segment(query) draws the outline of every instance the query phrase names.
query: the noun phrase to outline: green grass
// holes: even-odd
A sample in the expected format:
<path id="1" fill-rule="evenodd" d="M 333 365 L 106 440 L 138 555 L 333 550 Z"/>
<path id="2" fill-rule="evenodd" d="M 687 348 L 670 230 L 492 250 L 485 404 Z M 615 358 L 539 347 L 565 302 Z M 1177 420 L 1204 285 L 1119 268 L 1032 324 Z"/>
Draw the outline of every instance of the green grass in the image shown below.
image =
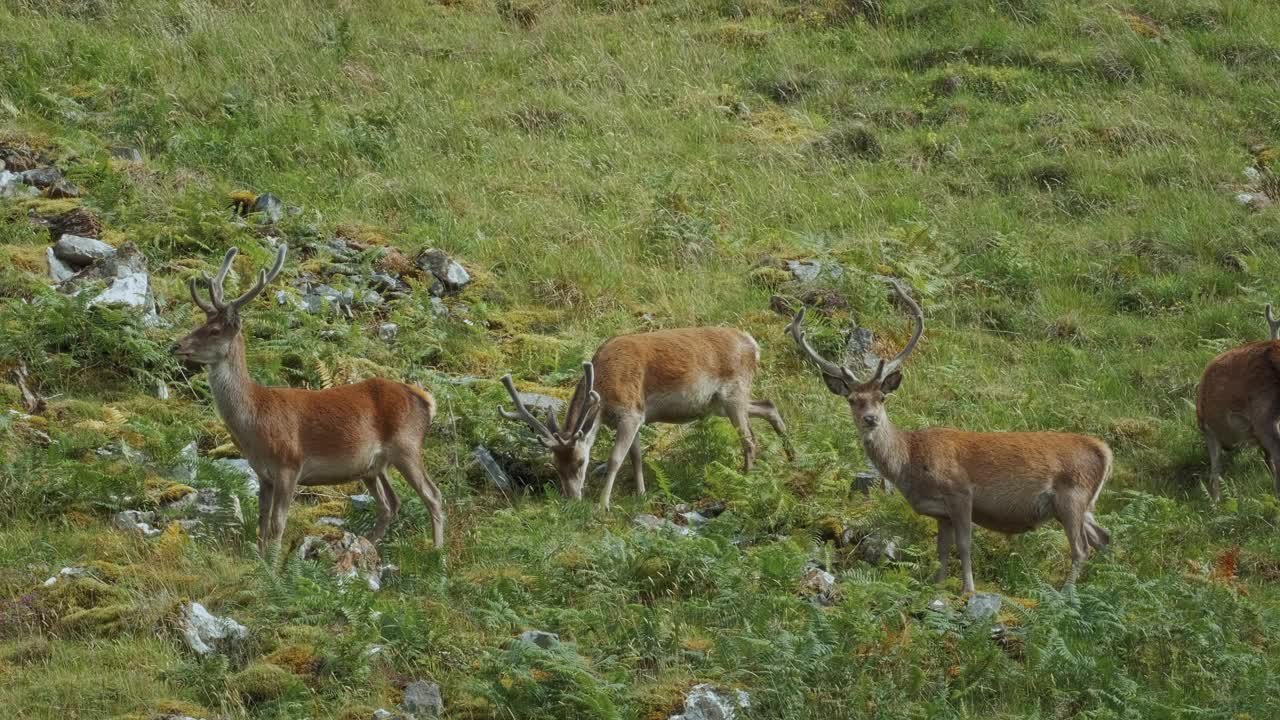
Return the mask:
<path id="1" fill-rule="evenodd" d="M 396 703 L 404 679 L 429 676 L 440 682 L 450 718 L 666 717 L 698 681 L 747 689 L 753 717 L 1268 718 L 1280 687 L 1280 508 L 1257 454 L 1239 453 L 1228 468 L 1223 506 L 1211 507 L 1200 484 L 1208 470 L 1191 403 L 1202 366 L 1221 349 L 1265 335 L 1260 305 L 1280 297 L 1277 209 L 1251 213 L 1233 199 L 1246 165 L 1275 169 L 1280 113 L 1275 97 L 1280 18 L 1266 0 L 778 2 L 774 0 L 511 0 L 498 3 L 20 0 L 0 6 L 0 140 L 42 146 L 81 188 L 112 242 L 132 240 L 147 254 L 167 328 L 145 328 L 127 314 L 91 309 L 42 287 L 45 233 L 26 221 L 41 203 L 0 201 L 0 368 L 25 363 L 51 405 L 38 427 L 0 411 L 0 701 L 24 717 L 152 715 L 179 701 L 214 717 L 362 718 Z M 233 222 L 228 194 L 271 191 L 304 211 L 273 231 L 296 249 L 338 233 L 376 235 L 407 252 L 440 246 L 462 260 L 478 279 L 462 296 L 473 325 L 433 316 L 422 285 L 409 301 L 347 321 L 311 316 L 262 299 L 246 316 L 250 363 L 260 382 L 314 387 L 377 373 L 430 386 L 445 420 L 427 442 L 428 466 L 445 490 L 450 522 L 447 572 L 430 550 L 427 513 L 401 483 L 402 517 L 380 549 L 402 571 L 381 593 L 338 592 L 322 568 L 293 563 L 273 576 L 253 557 L 254 523 L 214 540 L 141 542 L 109 530 L 110 513 L 145 495 L 151 469 L 95 452 L 122 439 L 164 468 L 189 441 L 206 451 L 227 442 L 202 376 L 182 374 L 164 350 L 197 321 L 184 282 L 237 244 L 253 264 L 271 257 L 256 231 Z M 979 589 L 1028 600 L 1003 614 L 1010 640 L 923 608 L 960 586 L 931 587 L 933 528 L 896 495 L 864 497 L 847 490 L 864 461 L 848 412 L 795 353 L 769 297 L 796 293 L 751 273 L 766 257 L 838 260 L 850 271 L 834 287 L 849 307 L 810 321 L 816 343 L 832 352 L 852 316 L 897 348 L 909 332 L 874 273 L 902 276 L 921 298 L 929 326 L 889 410 L 901 427 L 1082 431 L 1108 440 L 1118 462 L 1098 515 L 1116 540 L 1073 593 L 1057 593 L 1070 560 L 1056 525 L 1016 539 L 979 531 L 974 560 Z M 778 401 L 800 455 L 792 464 L 762 427 L 762 465 L 741 477 L 735 436 L 725 421 L 645 430 L 651 495 L 634 499 L 625 470 L 612 514 L 536 492 L 511 502 L 493 493 L 467 461 L 481 442 L 545 480 L 549 472 L 523 432 L 496 420 L 497 384 L 450 385 L 454 375 L 501 376 L 567 393 L 583 358 L 613 333 L 695 324 L 731 324 L 753 333 L 764 349 L 756 394 Z M 197 663 L 173 634 L 173 610 L 186 597 L 237 618 L 253 631 L 246 657 Z M 694 538 L 661 537 L 631 527 L 631 516 L 702 498 L 728 500 L 731 510 Z M 37 586 L 64 565 L 114 562 L 103 598 L 45 608 Z M 831 522 L 900 536 L 902 561 L 875 568 L 821 540 Z M 841 578 L 838 603 L 821 610 L 796 594 L 806 559 L 827 561 Z M 567 642 L 555 652 L 509 645 L 527 627 L 556 631 Z M 109 159 L 116 143 L 143 150 L 140 166 Z M 233 485 L 203 463 L 196 485 Z M 401 325 L 394 346 L 376 338 L 384 321 Z M 296 252 L 283 279 L 315 269 Z M 0 383 L 0 403 L 20 408 L 16 387 Z M 157 379 L 170 383 L 173 400 L 150 397 Z"/>

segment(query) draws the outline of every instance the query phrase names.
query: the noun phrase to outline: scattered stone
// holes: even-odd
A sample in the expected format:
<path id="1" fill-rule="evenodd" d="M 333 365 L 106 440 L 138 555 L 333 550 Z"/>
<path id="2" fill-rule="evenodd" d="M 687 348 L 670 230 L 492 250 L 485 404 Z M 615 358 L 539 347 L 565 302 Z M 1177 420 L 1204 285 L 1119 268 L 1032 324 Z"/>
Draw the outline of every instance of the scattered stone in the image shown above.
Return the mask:
<path id="1" fill-rule="evenodd" d="M 383 708 L 374 710 L 373 715 L 374 720 L 391 720 L 396 717 L 393 713 Z"/>
<path id="2" fill-rule="evenodd" d="M 204 488 L 166 505 L 163 509 L 167 511 L 186 511 L 193 515 L 211 517 L 222 517 L 231 522 L 238 524 L 243 522 L 242 507 L 238 496 L 230 493 L 224 494 L 214 488 Z"/>
<path id="3" fill-rule="evenodd" d="M 444 707 L 439 687 L 437 683 L 419 680 L 412 683 L 405 688 L 401 709 L 411 717 L 417 720 L 427 720 L 441 717 L 444 711 Z"/>
<path id="4" fill-rule="evenodd" d="M 750 707 L 749 695 L 743 690 L 721 693 L 709 684 L 700 684 L 693 687 L 685 699 L 682 713 L 670 716 L 669 720 L 734 720 L 738 711 Z"/>
<path id="5" fill-rule="evenodd" d="M 857 549 L 862 559 L 869 564 L 878 565 L 883 561 L 892 562 L 897 560 L 897 538 L 886 538 L 876 533 L 872 533 L 863 538 L 858 544 Z"/>
<path id="6" fill-rule="evenodd" d="M 513 489 L 513 484 L 511 479 L 485 446 L 476 446 L 473 450 L 473 456 L 484 472 L 487 478 L 503 493 L 510 493 Z"/>
<path id="7" fill-rule="evenodd" d="M 834 263 L 826 263 L 814 260 L 793 260 L 786 263 L 787 268 L 797 282 L 804 284 L 814 283 L 824 276 L 828 279 L 833 280 L 840 279 L 844 273 L 843 267 Z"/>
<path id="8" fill-rule="evenodd" d="M 546 650 L 550 650 L 556 647 L 561 643 L 558 634 L 537 630 L 528 630 L 521 633 L 518 637 L 519 641 L 531 644 Z"/>
<path id="9" fill-rule="evenodd" d="M 238 458 L 223 458 L 214 461 L 214 464 L 242 477 L 244 481 L 246 492 L 251 495 L 258 495 L 260 484 L 258 476 L 247 460 Z"/>
<path id="10" fill-rule="evenodd" d="M 76 198 L 80 196 L 80 190 L 76 185 L 64 179 L 44 189 L 44 195 L 51 199 L 65 199 Z"/>
<path id="11" fill-rule="evenodd" d="M 0 169 L 0 198 L 8 198 L 15 197 L 18 193 L 19 186 L 21 182 L 21 177 L 19 174 Z"/>
<path id="12" fill-rule="evenodd" d="M 395 323 L 385 323 L 379 326 L 378 335 L 382 341 L 389 343 L 393 342 L 396 338 L 398 333 L 398 325 Z"/>
<path id="13" fill-rule="evenodd" d="M 933 600 L 926 606 L 929 611 L 941 613 L 947 611 L 947 605 L 944 599 L 939 598 Z"/>
<path id="14" fill-rule="evenodd" d="M 351 289 L 340 291 L 326 284 L 314 285 L 307 284 L 306 289 L 301 300 L 303 308 L 310 314 L 319 314 L 329 308 L 348 308 L 355 303 L 355 292 Z"/>
<path id="15" fill-rule="evenodd" d="M 234 650 L 237 645 L 248 638 L 248 628 L 229 618 L 217 617 L 208 612 L 200 603 L 191 602 L 184 608 L 181 624 L 181 629 L 187 646 L 198 655 L 209 655 L 215 653 L 225 653 Z"/>
<path id="16" fill-rule="evenodd" d="M 1236 198 L 1237 202 L 1253 211 L 1260 211 L 1270 206 L 1273 202 L 1267 194 L 1260 192 L 1237 193 Z"/>
<path id="17" fill-rule="evenodd" d="M 419 268 L 432 274 L 438 282 L 439 287 L 434 283 L 431 288 L 431 294 L 437 296 L 442 295 L 446 292 L 458 292 L 471 282 L 471 276 L 463 266 L 449 257 L 444 251 L 437 249 L 429 249 L 424 251 L 416 258 L 415 263 Z"/>
<path id="18" fill-rule="evenodd" d="M 62 289 L 66 292 L 77 292 L 87 284 L 97 281 L 109 281 L 134 275 L 147 273 L 146 259 L 136 245 L 132 242 L 126 242 L 106 257 L 96 261 L 79 271 L 74 278 Z"/>
<path id="19" fill-rule="evenodd" d="M 1244 169 L 1243 173 L 1245 178 L 1252 186 L 1262 181 L 1262 174 L 1257 167 L 1249 166 Z"/>
<path id="20" fill-rule="evenodd" d="M 43 582 L 43 586 L 47 587 L 52 586 L 63 579 L 68 579 L 84 575 L 87 569 L 80 567 L 64 567 L 55 575 Z"/>
<path id="21" fill-rule="evenodd" d="M 52 248 L 46 248 L 46 259 L 49 269 L 50 279 L 56 284 L 60 284 L 68 280 L 75 275 L 76 271 L 59 259 Z"/>
<path id="22" fill-rule="evenodd" d="M 669 520 L 663 519 L 650 514 L 641 514 L 634 517 L 632 522 L 639 527 L 652 530 L 668 530 L 682 536 L 687 536 L 692 534 L 692 530 L 674 523 Z"/>
<path id="23" fill-rule="evenodd" d="M 131 147 L 123 146 L 111 146 L 109 151 L 112 158 L 128 162 L 143 162 L 143 157 L 139 150 Z"/>
<path id="24" fill-rule="evenodd" d="M 1000 595 L 987 593 L 977 593 L 969 597 L 965 607 L 965 613 L 972 621 L 980 621 L 992 618 L 999 612 L 1002 604 L 1002 599 Z"/>
<path id="25" fill-rule="evenodd" d="M 278 223 L 284 217 L 285 207 L 282 201 L 269 191 L 258 196 L 251 207 L 250 213 L 259 214 L 258 224 L 265 225 Z"/>
<path id="26" fill-rule="evenodd" d="M 836 580 L 835 575 L 812 563 L 802 576 L 802 590 L 816 603 L 823 606 L 833 605 L 836 586 Z"/>
<path id="27" fill-rule="evenodd" d="M 340 528 L 346 526 L 346 520 L 341 518 L 335 517 L 326 516 L 318 518 L 315 522 L 316 525 L 327 526 Z"/>
<path id="28" fill-rule="evenodd" d="M 382 585 L 381 570 L 377 551 L 373 544 L 366 538 L 344 531 L 340 539 L 332 539 L 316 536 L 305 536 L 296 553 L 299 559 L 315 559 L 326 557 L 333 562 L 335 574 L 341 584 L 352 579 L 363 579 L 371 591 L 378 591 Z"/>
<path id="29" fill-rule="evenodd" d="M 699 528 L 709 522 L 709 518 L 696 511 L 678 513 L 677 516 L 683 523 L 686 526 L 694 529 Z"/>
<path id="30" fill-rule="evenodd" d="M 865 470 L 855 474 L 852 483 L 852 489 L 865 495 L 869 495 L 872 488 L 881 486 L 881 478 L 878 472 L 871 470 Z"/>
<path id="31" fill-rule="evenodd" d="M 88 305 L 122 305 L 143 310 L 153 310 L 153 302 L 151 294 L 149 275 L 145 273 L 138 273 L 114 280 L 109 287 L 91 300 Z"/>
<path id="32" fill-rule="evenodd" d="M 151 511 L 125 510 L 116 513 L 111 520 L 114 528 L 127 532 L 139 532 L 145 537 L 154 537 L 160 534 L 161 530 L 152 526 L 155 521 L 156 514 Z"/>
<path id="33" fill-rule="evenodd" d="M 84 267 L 115 255 L 117 249 L 97 239 L 70 234 L 63 234 L 56 242 L 53 247 L 53 254 L 59 259 L 76 267 Z"/>
<path id="34" fill-rule="evenodd" d="M 20 174 L 21 180 L 24 184 L 42 189 L 54 186 L 63 179 L 62 173 L 53 167 L 43 167 L 25 171 Z"/>
<path id="35" fill-rule="evenodd" d="M 357 510 L 364 510 L 373 507 L 375 500 L 373 496 L 368 494 L 360 494 L 349 497 L 349 500 L 353 508 Z"/>
<path id="36" fill-rule="evenodd" d="M 432 295 L 430 299 L 432 313 L 439 317 L 445 317 L 449 316 L 449 309 L 438 296 Z"/>

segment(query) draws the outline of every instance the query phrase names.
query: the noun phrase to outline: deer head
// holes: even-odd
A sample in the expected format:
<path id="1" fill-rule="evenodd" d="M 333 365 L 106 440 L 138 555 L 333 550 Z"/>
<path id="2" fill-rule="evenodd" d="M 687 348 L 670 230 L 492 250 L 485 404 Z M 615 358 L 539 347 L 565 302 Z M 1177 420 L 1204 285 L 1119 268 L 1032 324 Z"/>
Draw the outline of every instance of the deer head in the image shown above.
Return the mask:
<path id="1" fill-rule="evenodd" d="M 198 279 L 192 278 L 189 283 L 189 288 L 193 302 L 206 313 L 206 322 L 178 342 L 172 351 L 179 360 L 204 365 L 212 365 L 226 358 L 232 350 L 240 335 L 241 325 L 240 310 L 259 295 L 280 272 L 285 261 L 287 246 L 280 244 L 274 264 L 270 270 L 260 270 L 256 283 L 239 297 L 229 301 L 223 299 L 223 282 L 239 249 L 233 247 L 228 250 L 217 273 L 212 279 L 203 274 L 199 280 L 206 286 L 209 296 L 208 302 L 202 299 L 198 291 Z"/>
<path id="2" fill-rule="evenodd" d="M 787 330 L 804 354 L 818 366 L 827 387 L 832 393 L 845 397 L 849 404 L 856 424 L 861 432 L 868 433 L 887 423 L 884 403 L 888 395 L 898 388 L 902 380 L 901 365 L 911 353 L 923 334 L 924 324 L 923 315 L 919 306 L 895 279 L 892 283 L 895 293 L 911 310 L 916 326 L 912 336 L 902 351 L 890 361 L 881 360 L 875 373 L 865 380 L 860 380 L 847 366 L 839 365 L 823 358 L 808 344 L 802 325 L 805 311 L 802 307 L 789 325 Z"/>
<path id="3" fill-rule="evenodd" d="M 537 440 L 552 453 L 553 463 L 559 477 L 562 495 L 581 500 L 585 483 L 590 452 L 599 428 L 598 420 L 601 398 L 594 388 L 594 365 L 588 361 L 584 366 L 584 374 L 566 410 L 563 432 L 556 419 L 554 409 L 548 408 L 546 424 L 540 421 L 525 406 L 509 374 L 500 379 L 514 403 L 515 410 L 510 412 L 498 407 L 500 417 L 526 424 L 533 432 Z"/>

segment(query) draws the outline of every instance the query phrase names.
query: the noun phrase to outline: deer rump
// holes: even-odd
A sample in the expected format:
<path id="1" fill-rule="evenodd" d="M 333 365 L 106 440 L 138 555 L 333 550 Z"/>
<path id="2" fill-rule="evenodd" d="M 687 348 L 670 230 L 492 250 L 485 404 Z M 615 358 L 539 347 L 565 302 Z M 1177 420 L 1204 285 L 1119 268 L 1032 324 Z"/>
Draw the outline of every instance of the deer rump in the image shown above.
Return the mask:
<path id="1" fill-rule="evenodd" d="M 1255 430 L 1256 424 L 1275 423 L 1280 414 L 1280 357 L 1280 341 L 1256 341 L 1222 352 L 1207 365 L 1197 390 L 1196 412 L 1199 429 L 1213 433 L 1226 449 L 1259 444 Z"/>

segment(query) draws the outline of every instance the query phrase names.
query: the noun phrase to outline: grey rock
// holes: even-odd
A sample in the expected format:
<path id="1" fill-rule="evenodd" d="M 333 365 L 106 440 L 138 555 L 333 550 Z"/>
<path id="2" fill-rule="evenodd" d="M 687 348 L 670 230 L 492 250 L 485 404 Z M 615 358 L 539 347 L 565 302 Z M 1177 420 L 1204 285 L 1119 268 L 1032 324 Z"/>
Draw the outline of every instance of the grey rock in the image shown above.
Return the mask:
<path id="1" fill-rule="evenodd" d="M 892 562 L 898 559 L 897 546 L 898 538 L 884 537 L 876 533 L 872 533 L 861 540 L 858 545 L 858 551 L 862 559 L 869 564 L 877 565 L 884 561 Z"/>
<path id="2" fill-rule="evenodd" d="M 1272 200 L 1267 194 L 1260 192 L 1253 192 L 1251 193 L 1240 193 L 1236 195 L 1236 201 L 1253 211 L 1260 211 L 1268 207 L 1272 204 Z"/>
<path id="3" fill-rule="evenodd" d="M 833 574 L 820 567 L 812 566 L 806 570 L 801 579 L 803 591 L 812 598 L 814 602 L 820 605 L 827 606 L 832 604 L 834 592 L 836 588 L 836 579 Z"/>
<path id="4" fill-rule="evenodd" d="M 473 456 L 489 480 L 503 493 L 510 493 L 513 488 L 513 483 L 505 471 L 497 462 L 490 451 L 483 446 L 476 446 L 473 450 Z"/>
<path id="5" fill-rule="evenodd" d="M 44 193 L 46 197 L 53 199 L 78 198 L 81 193 L 79 188 L 75 185 L 67 180 L 63 179 L 52 185 L 45 188 Z"/>
<path id="6" fill-rule="evenodd" d="M 678 515 L 684 522 L 687 527 L 694 528 L 698 528 L 709 522 L 709 518 L 696 511 L 691 511 L 687 512 L 683 512 Z"/>
<path id="7" fill-rule="evenodd" d="M 53 247 L 53 254 L 59 259 L 75 267 L 83 267 L 113 256 L 117 252 L 115 248 L 100 240 L 69 234 L 63 234 Z"/>
<path id="8" fill-rule="evenodd" d="M 118 160 L 122 160 L 128 162 L 143 162 L 143 157 L 140 151 L 134 148 L 125 146 L 111 146 L 109 150 L 111 157 Z"/>
<path id="9" fill-rule="evenodd" d="M 519 397 L 522 403 L 532 412 L 538 415 L 544 415 L 549 411 L 554 412 L 558 414 L 564 406 L 564 401 L 553 397 L 536 393 L 518 392 Z"/>
<path id="10" fill-rule="evenodd" d="M 146 537 L 152 537 L 159 534 L 159 530 L 150 525 L 155 522 L 156 515 L 153 511 L 125 510 L 116 513 L 112 519 L 112 525 L 115 529 L 127 532 L 140 532 Z"/>
<path id="11" fill-rule="evenodd" d="M 446 291 L 455 292 L 460 290 L 470 283 L 471 277 L 464 267 L 449 257 L 444 251 L 437 249 L 428 249 L 419 254 L 415 262 L 419 268 L 430 273 L 441 283 L 443 291 L 437 293 L 433 285 L 432 295 L 439 295 Z"/>
<path id="12" fill-rule="evenodd" d="M 864 470 L 855 474 L 852 484 L 853 489 L 865 495 L 869 495 L 872 489 L 881 486 L 881 477 L 877 472 Z"/>
<path id="13" fill-rule="evenodd" d="M 639 527 L 652 530 L 668 530 L 678 535 L 687 536 L 692 534 L 692 529 L 677 525 L 669 520 L 663 519 L 650 514 L 641 514 L 633 517 L 633 523 Z"/>
<path id="14" fill-rule="evenodd" d="M 0 198 L 11 198 L 19 195 L 19 186 L 21 183 L 21 177 L 19 174 L 0 169 Z"/>
<path id="15" fill-rule="evenodd" d="M 381 294 L 372 290 L 367 290 L 362 292 L 357 296 L 354 304 L 363 307 L 379 307 L 385 304 L 385 301 Z"/>
<path id="16" fill-rule="evenodd" d="M 408 289 L 406 285 L 397 278 L 385 272 L 375 272 L 370 275 L 368 282 L 368 286 L 375 290 L 385 292 L 391 292 L 404 291 Z"/>
<path id="17" fill-rule="evenodd" d="M 748 694 L 740 689 L 730 692 L 720 692 L 708 684 L 700 684 L 693 687 L 686 697 L 682 713 L 671 716 L 668 720 L 733 720 L 737 715 L 737 711 L 750 707 L 750 699 Z"/>
<path id="18" fill-rule="evenodd" d="M 835 263 L 826 263 L 814 260 L 792 260 L 786 262 L 787 268 L 797 282 L 804 284 L 814 283 L 825 276 L 827 279 L 836 280 L 842 277 L 844 273 L 844 268 Z"/>
<path id="19" fill-rule="evenodd" d="M 76 271 L 59 259 L 52 248 L 46 248 L 46 259 L 49 269 L 50 279 L 56 284 L 60 284 L 68 280 L 75 275 Z"/>
<path id="20" fill-rule="evenodd" d="M 61 581 L 81 576 L 85 574 L 86 570 L 82 567 L 64 567 L 55 575 L 45 580 L 42 585 L 46 587 L 52 586 Z"/>
<path id="21" fill-rule="evenodd" d="M 375 500 L 373 496 L 368 494 L 360 494 L 349 497 L 353 509 L 362 510 L 368 509 L 374 506 Z"/>
<path id="22" fill-rule="evenodd" d="M 439 317 L 446 317 L 450 314 L 448 308 L 441 299 L 433 293 L 430 299 L 432 313 Z"/>
<path id="23" fill-rule="evenodd" d="M 246 492 L 251 495 L 257 495 L 260 484 L 258 476 L 246 459 L 230 459 L 224 458 L 213 461 L 215 465 L 238 475 L 243 478 L 245 486 Z"/>
<path id="24" fill-rule="evenodd" d="M 97 281 L 109 281 L 147 272 L 146 259 L 134 242 L 126 242 L 108 256 L 96 261 L 76 274 L 63 288 L 64 292 L 77 292 L 87 284 Z"/>
<path id="25" fill-rule="evenodd" d="M 327 526 L 339 528 L 345 527 L 347 523 L 345 519 L 336 517 L 325 516 L 319 518 L 315 521 L 317 525 Z"/>
<path id="26" fill-rule="evenodd" d="M 969 598 L 965 606 L 965 613 L 971 620 L 980 621 L 994 617 L 999 611 L 1002 605 L 1002 599 L 1000 595 L 987 593 L 976 593 Z"/>
<path id="27" fill-rule="evenodd" d="M 561 643 L 558 634 L 537 630 L 528 630 L 521 633 L 518 637 L 519 641 L 531 644 L 546 650 L 552 649 L 556 647 Z"/>
<path id="28" fill-rule="evenodd" d="M 419 680 L 412 683 L 405 688 L 401 709 L 411 717 L 417 720 L 425 720 L 438 718 L 444 713 L 444 706 L 439 687 L 436 683 L 423 680 Z"/>
<path id="29" fill-rule="evenodd" d="M 1249 166 L 1244 169 L 1243 174 L 1245 178 L 1251 185 L 1255 185 L 1261 181 L 1262 174 L 1257 167 Z"/>
<path id="30" fill-rule="evenodd" d="M 284 217 L 285 207 L 282 201 L 269 191 L 258 196 L 250 211 L 252 213 L 259 214 L 258 222 L 263 225 L 274 224 L 278 222 Z"/>
<path id="31" fill-rule="evenodd" d="M 63 179 L 62 173 L 55 168 L 51 167 L 43 167 L 25 171 L 21 173 L 21 179 L 24 184 L 35 187 L 42 188 L 46 188 L 54 186 Z"/>
<path id="32" fill-rule="evenodd" d="M 873 350 L 874 335 L 870 330 L 855 325 L 846 336 L 845 347 L 846 364 L 853 368 L 863 367 L 873 370 L 877 368 L 881 359 Z"/>
<path id="33" fill-rule="evenodd" d="M 380 708 L 373 711 L 373 720 L 393 720 L 397 716 L 384 708 Z"/>
<path id="34" fill-rule="evenodd" d="M 231 652 L 248 638 L 248 629 L 230 618 L 218 617 L 211 614 L 199 603 L 192 602 L 184 607 L 180 627 L 187 646 L 199 656 Z"/>
<path id="35" fill-rule="evenodd" d="M 398 332 L 398 325 L 394 323 L 384 323 L 379 328 L 378 335 L 381 340 L 388 343 L 392 342 L 396 339 Z"/>
<path id="36" fill-rule="evenodd" d="M 332 562 L 335 575 L 340 585 L 352 580 L 363 580 L 370 590 L 377 591 L 382 585 L 381 567 L 376 547 L 366 538 L 344 531 L 341 538 L 331 539 L 314 536 L 305 536 L 297 551 L 297 558 L 307 560 L 326 559 Z"/>
<path id="37" fill-rule="evenodd" d="M 149 275 L 145 273 L 137 273 L 112 281 L 108 288 L 90 300 L 89 305 L 120 305 L 149 311 L 153 306 L 150 285 Z"/>
<path id="38" fill-rule="evenodd" d="M 198 450 L 196 444 L 192 441 L 180 451 L 177 463 L 166 471 L 166 476 L 174 481 L 189 484 L 195 480 L 198 464 Z"/>
<path id="39" fill-rule="evenodd" d="M 947 605 L 944 599 L 933 599 L 926 607 L 929 611 L 941 613 L 947 611 Z"/>

